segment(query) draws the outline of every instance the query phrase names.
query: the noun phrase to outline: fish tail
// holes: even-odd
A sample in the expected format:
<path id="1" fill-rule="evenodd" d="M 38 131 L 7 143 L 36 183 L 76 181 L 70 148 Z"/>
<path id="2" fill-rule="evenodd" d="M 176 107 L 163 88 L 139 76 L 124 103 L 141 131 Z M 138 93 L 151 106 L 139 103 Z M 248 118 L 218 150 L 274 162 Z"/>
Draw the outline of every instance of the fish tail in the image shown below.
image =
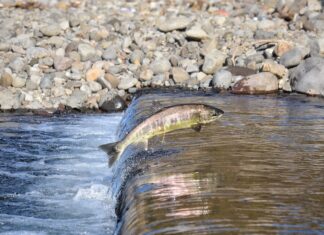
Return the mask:
<path id="1" fill-rule="evenodd" d="M 113 142 L 115 143 L 110 143 L 99 146 L 99 148 L 100 148 L 107 153 L 109 159 L 108 163 L 109 161 L 109 167 L 111 167 L 116 160 L 117 160 L 119 155 L 119 151 L 117 150 L 116 145 L 120 142 Z"/>

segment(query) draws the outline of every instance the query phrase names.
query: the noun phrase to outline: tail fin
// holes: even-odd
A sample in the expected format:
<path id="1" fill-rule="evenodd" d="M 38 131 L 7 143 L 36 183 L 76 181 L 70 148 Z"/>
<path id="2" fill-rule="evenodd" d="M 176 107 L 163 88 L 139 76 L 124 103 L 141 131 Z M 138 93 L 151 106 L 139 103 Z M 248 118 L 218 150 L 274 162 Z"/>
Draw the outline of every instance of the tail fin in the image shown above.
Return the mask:
<path id="1" fill-rule="evenodd" d="M 110 143 L 99 146 L 100 148 L 108 154 L 109 160 L 109 166 L 110 168 L 117 159 L 119 155 L 119 151 L 117 151 L 116 146 L 119 142 L 114 142 L 116 143 Z"/>

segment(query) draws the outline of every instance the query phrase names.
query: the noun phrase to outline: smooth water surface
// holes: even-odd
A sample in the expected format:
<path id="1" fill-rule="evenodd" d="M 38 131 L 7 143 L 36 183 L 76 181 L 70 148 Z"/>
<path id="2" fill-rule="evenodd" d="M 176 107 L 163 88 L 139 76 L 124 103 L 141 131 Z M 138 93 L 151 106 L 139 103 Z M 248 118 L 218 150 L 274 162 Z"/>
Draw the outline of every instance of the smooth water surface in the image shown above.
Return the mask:
<path id="1" fill-rule="evenodd" d="M 114 230 L 116 221 L 114 208 L 115 204 L 109 194 L 109 190 L 112 172 L 108 167 L 105 153 L 98 149 L 98 145 L 114 140 L 116 129 L 121 118 L 121 113 L 111 115 L 88 115 L 48 118 L 28 116 L 0 116 L 0 234 L 112 234 Z"/>
<path id="2" fill-rule="evenodd" d="M 120 219 L 120 232 L 126 234 L 324 234 L 324 100 L 295 94 L 276 96 L 241 96 L 225 95 L 197 96 L 189 94 L 148 94 L 136 99 L 123 118 L 120 132 L 121 136 L 156 109 L 173 104 L 199 102 L 211 104 L 225 111 L 224 116 L 214 123 L 204 126 L 200 133 L 190 129 L 179 130 L 154 139 L 150 143 L 150 153 L 140 152 L 135 156 L 131 175 L 123 178 L 128 179 L 121 197 L 122 202 L 119 207 Z M 121 160 L 127 157 L 132 154 L 126 151 Z M 152 156 L 161 155 L 152 159 L 148 155 Z M 139 160 L 144 157 L 144 161 Z"/>

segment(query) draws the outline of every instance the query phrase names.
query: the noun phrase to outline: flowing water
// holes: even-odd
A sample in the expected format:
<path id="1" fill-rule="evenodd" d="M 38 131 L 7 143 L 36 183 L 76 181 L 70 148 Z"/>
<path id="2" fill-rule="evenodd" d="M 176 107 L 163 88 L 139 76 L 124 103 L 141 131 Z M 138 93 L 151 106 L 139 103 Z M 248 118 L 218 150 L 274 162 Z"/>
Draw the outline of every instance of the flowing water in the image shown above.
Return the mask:
<path id="1" fill-rule="evenodd" d="M 324 234 L 324 100 L 300 95 L 259 96 L 207 95 L 188 93 L 159 93 L 145 94 L 135 99 L 124 115 L 90 115 L 49 118 L 10 116 L 0 116 L 0 234 L 83 234 L 132 234 Z M 99 144 L 114 141 L 117 124 L 121 122 L 118 133 L 120 139 L 142 120 L 162 107 L 174 104 L 204 102 L 225 110 L 224 117 L 206 126 L 199 132 L 189 129 L 175 131 L 151 140 L 148 151 L 144 151 L 141 146 L 129 146 L 113 168 L 108 168 L 105 154 L 96 148 Z M 117 198 L 117 205 L 112 198 Z"/>
<path id="2" fill-rule="evenodd" d="M 27 116 L 0 116 L 0 234 L 112 234 L 115 226 L 116 220 L 114 206 L 114 202 L 109 195 L 109 187 L 112 173 L 108 167 L 105 154 L 98 149 L 99 145 L 113 140 L 117 126 L 121 118 L 121 114 L 115 115 L 96 115 L 72 116 L 56 118 L 47 118 Z"/>
<path id="3" fill-rule="evenodd" d="M 134 150 L 126 151 L 115 168 L 120 176 L 115 182 L 126 179 L 119 196 L 120 202 L 117 208 L 119 219 L 119 232 L 129 234 L 324 234 L 324 99 L 312 98 L 300 95 L 262 96 L 243 96 L 223 95 L 197 96 L 188 94 L 178 95 L 168 94 L 146 94 L 134 100 L 124 117 L 119 132 L 121 136 L 134 126 L 141 120 L 153 112 L 152 104 L 161 107 L 181 103 L 201 102 L 211 104 L 225 111 L 224 116 L 217 121 L 202 128 L 201 133 L 190 129 L 179 130 L 151 140 L 149 154 L 143 151 L 133 154 Z M 117 186 L 115 192 L 119 191 Z"/>

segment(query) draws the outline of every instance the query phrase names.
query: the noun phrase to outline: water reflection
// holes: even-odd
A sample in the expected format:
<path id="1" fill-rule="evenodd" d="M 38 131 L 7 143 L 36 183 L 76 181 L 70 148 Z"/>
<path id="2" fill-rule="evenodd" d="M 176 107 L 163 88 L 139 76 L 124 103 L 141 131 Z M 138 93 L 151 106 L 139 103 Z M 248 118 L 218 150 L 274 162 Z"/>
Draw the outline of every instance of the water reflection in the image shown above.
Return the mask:
<path id="1" fill-rule="evenodd" d="M 165 143 L 155 139 L 150 146 L 155 149 L 180 149 L 178 153 L 155 158 L 148 158 L 133 167 L 141 170 L 128 179 L 122 200 L 123 207 L 119 231 L 130 234 L 214 234 L 218 233 L 271 234 L 319 234 L 324 232 L 324 212 L 322 208 L 324 204 L 324 117 L 323 100 L 296 95 L 278 97 L 274 96 L 197 96 L 193 95 L 177 96 L 166 94 L 152 94 L 140 97 L 126 114 L 120 129 L 121 136 L 127 131 L 152 112 L 152 100 L 157 101 L 163 106 L 180 103 L 202 102 L 217 106 L 225 111 L 225 115 L 215 123 L 206 126 L 198 133 L 188 129 L 170 133 L 165 136 Z"/>

